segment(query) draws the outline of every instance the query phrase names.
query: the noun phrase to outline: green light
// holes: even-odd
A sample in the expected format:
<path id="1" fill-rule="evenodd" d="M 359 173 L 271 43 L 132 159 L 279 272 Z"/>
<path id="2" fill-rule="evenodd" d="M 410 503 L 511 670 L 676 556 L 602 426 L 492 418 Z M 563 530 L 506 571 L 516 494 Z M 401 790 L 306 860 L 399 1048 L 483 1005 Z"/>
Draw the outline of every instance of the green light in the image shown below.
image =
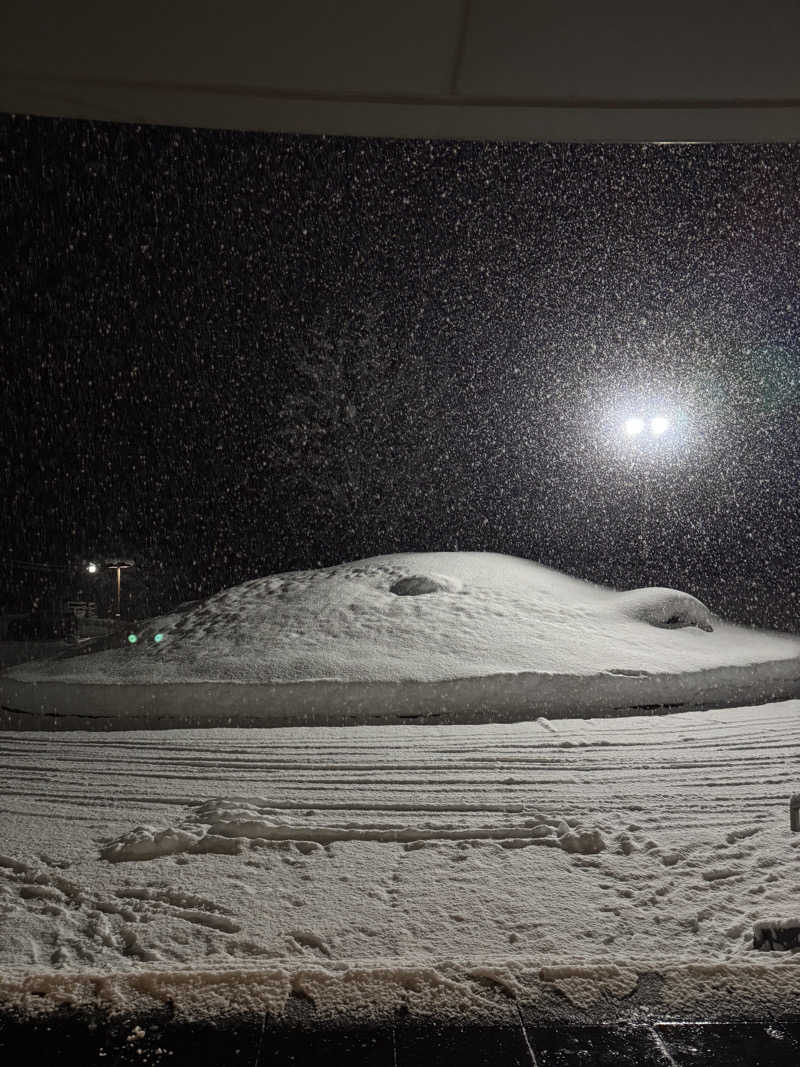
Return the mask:
<path id="1" fill-rule="evenodd" d="M 137 643 L 138 639 L 137 635 L 132 633 L 133 634 L 129 634 L 127 639 L 130 644 L 134 644 Z"/>
<path id="2" fill-rule="evenodd" d="M 154 635 L 154 640 L 157 644 L 158 643 L 162 642 L 164 638 L 164 634 L 159 632 Z"/>

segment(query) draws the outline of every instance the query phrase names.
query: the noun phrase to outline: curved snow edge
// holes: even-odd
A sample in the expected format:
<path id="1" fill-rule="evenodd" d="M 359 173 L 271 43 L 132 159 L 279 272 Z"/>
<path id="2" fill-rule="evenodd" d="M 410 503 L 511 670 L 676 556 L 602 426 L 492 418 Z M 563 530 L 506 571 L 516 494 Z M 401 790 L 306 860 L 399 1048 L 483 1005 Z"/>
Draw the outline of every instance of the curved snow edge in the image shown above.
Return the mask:
<path id="1" fill-rule="evenodd" d="M 4 1011 L 38 1019 L 61 1014 L 68 1004 L 73 1020 L 82 1009 L 95 1020 L 111 1014 L 118 1025 L 128 1014 L 136 1024 L 149 1023 L 204 1021 L 225 1025 L 250 1017 L 276 1025 L 297 1023 L 290 1013 L 300 996 L 308 1010 L 303 1023 L 316 1029 L 330 1024 L 421 1023 L 427 1020 L 467 1023 L 516 1021 L 520 1009 L 527 1021 L 619 1021 L 640 1017 L 643 1007 L 657 1011 L 662 1020 L 777 1019 L 788 1017 L 800 994 L 800 972 L 795 968 L 760 963 L 692 962 L 664 959 L 610 959 L 597 964 L 519 956 L 510 958 L 482 958 L 421 961 L 414 958 L 343 960 L 323 965 L 282 960 L 271 966 L 217 968 L 213 970 L 151 966 L 135 973 L 19 971 L 0 973 L 0 998 Z M 398 1023 L 398 1011 L 406 1012 L 406 1023 Z"/>
<path id="2" fill-rule="evenodd" d="M 496 675 L 432 682 L 361 682 L 328 680 L 270 683 L 193 682 L 156 684 L 27 682 L 0 676 L 0 729 L 29 730 L 73 729 L 106 730 L 162 729 L 196 727 L 266 727 L 350 725 L 413 722 L 457 723 L 522 721 L 542 716 L 550 718 L 576 718 L 652 714 L 757 704 L 800 697 L 800 657 L 742 666 L 728 666 L 678 674 L 631 674 L 626 672 L 583 675 L 529 673 Z"/>

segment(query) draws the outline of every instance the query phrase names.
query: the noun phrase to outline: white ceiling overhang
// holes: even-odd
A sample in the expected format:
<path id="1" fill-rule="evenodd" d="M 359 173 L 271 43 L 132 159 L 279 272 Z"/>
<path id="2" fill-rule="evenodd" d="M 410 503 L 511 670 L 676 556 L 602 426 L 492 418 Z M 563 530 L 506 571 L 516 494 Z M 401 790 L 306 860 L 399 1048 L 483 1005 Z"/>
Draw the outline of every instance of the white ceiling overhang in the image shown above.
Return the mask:
<path id="1" fill-rule="evenodd" d="M 368 136 L 583 141 L 800 141 L 800 5 L 794 0 L 677 2 L 660 4 L 582 0 L 278 0 L 210 2 L 179 0 L 141 0 L 137 5 L 83 0 L 4 0 L 0 22 L 0 111 L 144 123 Z"/>

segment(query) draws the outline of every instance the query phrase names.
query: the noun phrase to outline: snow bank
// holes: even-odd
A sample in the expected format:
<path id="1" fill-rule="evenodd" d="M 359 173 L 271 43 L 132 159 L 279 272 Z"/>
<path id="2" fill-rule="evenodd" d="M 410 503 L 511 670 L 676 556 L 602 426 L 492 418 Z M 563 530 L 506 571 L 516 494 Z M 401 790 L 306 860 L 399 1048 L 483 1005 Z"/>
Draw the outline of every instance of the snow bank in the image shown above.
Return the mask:
<path id="1" fill-rule="evenodd" d="M 528 561 L 486 553 L 396 554 L 320 570 L 276 575 L 243 584 L 139 627 L 136 643 L 98 653 L 17 666 L 0 677 L 1 725 L 27 728 L 57 725 L 106 727 L 141 726 L 376 722 L 417 718 L 454 722 L 582 714 L 591 710 L 620 715 L 638 708 L 686 707 L 784 698 L 800 692 L 800 640 L 717 623 L 699 600 L 674 590 L 652 589 L 617 593 L 558 573 Z"/>
<path id="2" fill-rule="evenodd" d="M 535 958 L 452 959 L 445 957 L 424 965 L 412 960 L 291 965 L 287 963 L 198 969 L 147 968 L 136 974 L 72 973 L 0 974 L 0 1003 L 31 1018 L 53 1016 L 56 1023 L 63 1022 L 65 1006 L 74 1020 L 82 1009 L 94 1025 L 105 1015 L 119 1022 L 130 1019 L 132 1043 L 144 1037 L 152 1020 L 156 1035 L 164 1021 L 234 1026 L 244 1020 L 296 1023 L 299 1004 L 304 1024 L 344 1026 L 428 1023 L 474 1027 L 518 1024 L 520 1011 L 526 1022 L 584 1024 L 634 1021 L 654 1016 L 663 1021 L 754 1020 L 792 1018 L 792 1007 L 800 998 L 800 970 L 796 967 L 777 971 L 768 965 L 667 963 L 657 974 L 643 964 L 564 964 L 541 967 Z"/>

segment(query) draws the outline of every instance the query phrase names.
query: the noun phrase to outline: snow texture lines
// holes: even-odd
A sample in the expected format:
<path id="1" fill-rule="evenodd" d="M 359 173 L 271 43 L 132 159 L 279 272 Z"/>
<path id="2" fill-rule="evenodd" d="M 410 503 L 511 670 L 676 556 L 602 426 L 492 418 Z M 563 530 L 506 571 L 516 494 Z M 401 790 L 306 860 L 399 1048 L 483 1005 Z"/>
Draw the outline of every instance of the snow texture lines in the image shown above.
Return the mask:
<path id="1" fill-rule="evenodd" d="M 789 832 L 788 797 L 797 790 L 800 703 L 796 702 L 663 717 L 549 720 L 495 726 L 326 728 L 99 734 L 0 733 L 0 760 L 6 768 L 0 798 L 0 967 L 138 969 L 145 967 L 252 966 L 261 962 L 396 960 L 419 965 L 440 959 L 535 960 L 540 967 L 640 964 L 656 970 L 671 959 L 716 966 L 751 959 L 753 925 L 794 915 L 800 836 Z"/>

